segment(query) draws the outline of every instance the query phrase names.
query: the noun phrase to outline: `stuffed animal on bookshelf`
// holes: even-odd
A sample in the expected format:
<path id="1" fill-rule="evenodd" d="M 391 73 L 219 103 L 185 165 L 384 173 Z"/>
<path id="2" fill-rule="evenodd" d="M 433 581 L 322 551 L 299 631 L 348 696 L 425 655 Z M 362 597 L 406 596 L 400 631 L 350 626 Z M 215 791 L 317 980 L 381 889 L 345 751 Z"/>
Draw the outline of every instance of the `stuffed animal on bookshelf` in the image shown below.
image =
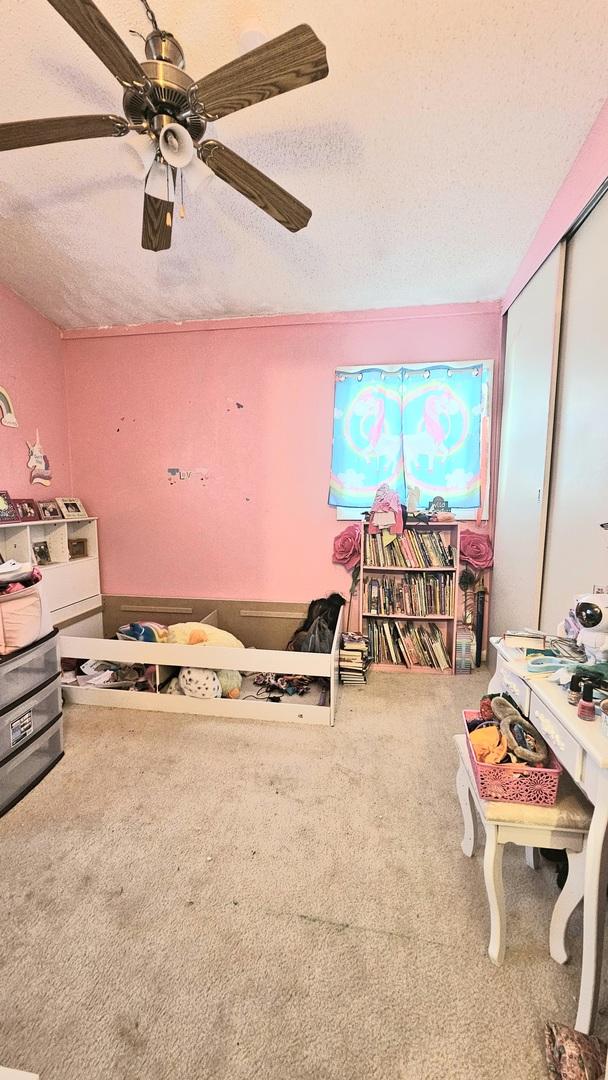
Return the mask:
<path id="1" fill-rule="evenodd" d="M 168 626 L 167 642 L 171 644 L 190 644 L 225 647 L 244 648 L 243 644 L 232 634 L 212 625 L 198 622 L 185 622 Z"/>
<path id="2" fill-rule="evenodd" d="M 403 532 L 403 518 L 401 502 L 398 493 L 387 484 L 383 483 L 378 487 L 370 513 L 368 530 L 370 534 L 376 533 L 388 524 L 389 533 L 400 536 Z M 378 522 L 374 522 L 375 517 L 379 518 Z"/>
<path id="3" fill-rule="evenodd" d="M 408 488 L 407 501 L 407 511 L 409 515 L 415 515 L 417 512 L 421 494 L 420 488 L 416 486 L 412 486 Z"/>

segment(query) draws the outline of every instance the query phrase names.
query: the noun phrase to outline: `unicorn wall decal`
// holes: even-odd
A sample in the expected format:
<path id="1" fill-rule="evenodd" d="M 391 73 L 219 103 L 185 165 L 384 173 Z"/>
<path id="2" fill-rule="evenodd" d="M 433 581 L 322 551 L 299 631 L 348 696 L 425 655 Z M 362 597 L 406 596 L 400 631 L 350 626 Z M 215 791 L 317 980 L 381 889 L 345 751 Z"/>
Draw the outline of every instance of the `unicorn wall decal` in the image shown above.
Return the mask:
<path id="1" fill-rule="evenodd" d="M 30 482 L 33 484 L 40 484 L 46 486 L 50 485 L 52 478 L 51 468 L 48 457 L 44 453 L 40 442 L 38 429 L 36 432 L 36 440 L 34 444 L 27 443 L 29 454 L 27 468 L 31 470 L 30 475 Z"/>

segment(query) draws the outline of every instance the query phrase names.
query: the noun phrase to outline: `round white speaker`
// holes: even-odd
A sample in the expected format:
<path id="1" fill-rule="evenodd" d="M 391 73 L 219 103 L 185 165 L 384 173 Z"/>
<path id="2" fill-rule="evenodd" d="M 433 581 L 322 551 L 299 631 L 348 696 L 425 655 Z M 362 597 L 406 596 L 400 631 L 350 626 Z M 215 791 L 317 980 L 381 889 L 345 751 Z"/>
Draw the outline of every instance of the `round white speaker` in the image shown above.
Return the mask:
<path id="1" fill-rule="evenodd" d="M 159 137 L 159 148 L 164 161 L 169 165 L 176 168 L 184 168 L 191 162 L 194 152 L 192 140 L 187 130 L 179 124 L 171 123 L 163 128 Z"/>

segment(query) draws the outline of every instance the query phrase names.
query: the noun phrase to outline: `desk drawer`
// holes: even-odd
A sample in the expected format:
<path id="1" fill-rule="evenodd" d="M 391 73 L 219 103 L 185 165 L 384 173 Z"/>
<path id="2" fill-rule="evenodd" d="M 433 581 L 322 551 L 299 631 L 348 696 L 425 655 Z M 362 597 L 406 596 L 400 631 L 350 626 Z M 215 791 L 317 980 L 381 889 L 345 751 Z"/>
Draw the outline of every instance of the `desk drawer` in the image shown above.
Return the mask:
<path id="1" fill-rule="evenodd" d="M 511 697 L 525 717 L 530 717 L 530 689 L 520 677 L 516 675 L 502 657 L 499 656 L 495 676 L 492 683 L 493 692 L 507 694 Z"/>
<path id="2" fill-rule="evenodd" d="M 583 779 L 583 769 L 584 751 L 575 739 L 566 731 L 561 722 L 546 704 L 540 700 L 534 692 L 531 698 L 529 719 L 551 747 L 558 758 L 575 782 L 580 783 Z"/>

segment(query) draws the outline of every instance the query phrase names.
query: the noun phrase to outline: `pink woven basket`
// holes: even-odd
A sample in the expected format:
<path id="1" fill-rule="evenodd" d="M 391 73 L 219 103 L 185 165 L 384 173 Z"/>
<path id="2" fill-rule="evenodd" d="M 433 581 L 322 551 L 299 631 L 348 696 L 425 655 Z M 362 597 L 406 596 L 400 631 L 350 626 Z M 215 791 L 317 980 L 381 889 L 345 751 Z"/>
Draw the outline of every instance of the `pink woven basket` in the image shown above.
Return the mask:
<path id="1" fill-rule="evenodd" d="M 469 736 L 469 721 L 479 719 L 479 712 L 475 710 L 463 710 L 463 717 L 468 750 L 480 797 L 488 801 L 503 801 L 533 805 L 553 805 L 557 797 L 559 779 L 563 770 L 561 764 L 549 748 L 549 765 L 545 767 L 535 767 L 524 764 L 510 764 L 498 765 L 482 763 L 477 761 Z"/>

